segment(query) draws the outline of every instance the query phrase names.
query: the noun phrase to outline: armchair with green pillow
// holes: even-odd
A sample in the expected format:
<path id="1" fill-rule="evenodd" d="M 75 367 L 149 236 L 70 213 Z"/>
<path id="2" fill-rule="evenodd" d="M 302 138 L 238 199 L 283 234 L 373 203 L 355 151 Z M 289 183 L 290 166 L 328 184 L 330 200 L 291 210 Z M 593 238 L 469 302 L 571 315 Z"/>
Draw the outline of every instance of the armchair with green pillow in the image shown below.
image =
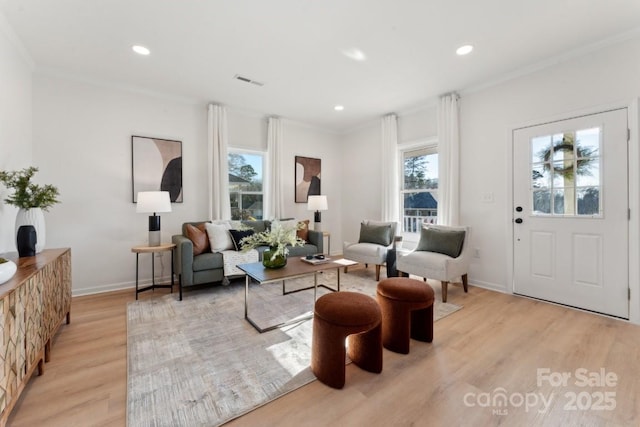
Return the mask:
<path id="1" fill-rule="evenodd" d="M 343 254 L 344 258 L 364 264 L 366 268 L 370 263 L 376 266 L 376 280 L 380 281 L 380 268 L 386 261 L 388 251 L 394 247 L 397 226 L 397 222 L 385 222 L 366 220 L 360 224 L 360 230 L 359 241 L 355 243 L 348 242 L 344 242 L 343 247 Z M 349 271 L 345 266 L 345 274 Z"/>
<path id="2" fill-rule="evenodd" d="M 464 288 L 464 292 L 468 292 L 468 282 L 467 275 L 471 259 L 470 238 L 470 229 L 466 227 L 461 227 L 434 225 L 429 225 L 422 228 L 419 242 L 414 251 L 403 255 L 399 253 L 396 265 L 399 274 L 403 273 L 416 275 L 425 279 L 430 278 L 441 282 L 442 296 L 443 303 L 447 301 L 448 284 L 460 276 Z"/>
<path id="3" fill-rule="evenodd" d="M 200 284 L 221 282 L 225 279 L 224 268 L 223 251 L 238 250 L 238 241 L 246 234 L 245 230 L 252 229 L 256 232 L 264 231 L 270 227 L 270 220 L 255 220 L 253 221 L 209 221 L 187 222 L 182 225 L 182 234 L 172 236 L 172 241 L 176 246 L 176 253 L 174 259 L 174 271 L 178 275 L 180 286 L 185 287 Z M 302 256 L 323 253 L 323 233 L 318 231 L 308 230 L 308 219 L 304 227 L 298 231 L 298 236 L 307 242 L 304 246 L 290 247 L 289 256 Z M 267 247 L 257 248 L 260 261 L 262 253 Z"/>

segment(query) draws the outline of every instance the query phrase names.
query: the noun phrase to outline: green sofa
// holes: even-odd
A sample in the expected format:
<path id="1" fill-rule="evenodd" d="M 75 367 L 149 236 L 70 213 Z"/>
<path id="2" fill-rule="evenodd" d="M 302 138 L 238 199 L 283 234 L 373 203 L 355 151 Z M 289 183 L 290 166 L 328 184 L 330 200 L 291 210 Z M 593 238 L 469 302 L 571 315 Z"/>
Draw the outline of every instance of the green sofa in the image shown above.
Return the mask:
<path id="1" fill-rule="evenodd" d="M 196 222 L 187 222 L 182 225 L 182 234 L 172 236 L 172 242 L 177 245 L 174 260 L 174 271 L 178 276 L 180 288 L 200 284 L 222 282 L 224 278 L 223 269 L 223 257 L 221 253 L 206 252 L 195 256 L 193 254 L 193 243 L 187 236 L 186 229 L 187 223 L 195 226 L 209 221 L 200 221 Z M 302 256 L 323 253 L 323 233 L 319 231 L 309 230 L 307 242 L 304 246 L 289 247 L 289 256 Z M 263 231 L 270 226 L 270 221 L 257 220 L 259 221 L 242 221 L 243 224 L 252 228 L 257 232 Z M 257 248 L 261 258 L 266 247 Z"/>

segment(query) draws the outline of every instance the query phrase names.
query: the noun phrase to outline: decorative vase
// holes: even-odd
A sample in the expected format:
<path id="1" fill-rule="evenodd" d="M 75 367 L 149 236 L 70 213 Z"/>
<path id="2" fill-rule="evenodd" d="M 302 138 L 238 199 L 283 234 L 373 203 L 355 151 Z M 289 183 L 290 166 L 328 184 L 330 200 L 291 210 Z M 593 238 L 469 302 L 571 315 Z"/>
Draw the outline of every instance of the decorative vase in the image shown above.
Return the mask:
<path id="1" fill-rule="evenodd" d="M 6 262 L 0 263 L 0 284 L 4 283 L 11 279 L 15 274 L 17 270 L 16 264 L 12 261 L 7 260 Z"/>
<path id="2" fill-rule="evenodd" d="M 35 256 L 36 252 L 37 240 L 37 234 L 33 225 L 21 225 L 18 230 L 16 240 L 16 244 L 18 251 L 19 257 L 28 257 Z"/>
<path id="3" fill-rule="evenodd" d="M 16 234 L 16 239 L 18 230 L 23 225 L 32 225 L 35 229 L 37 240 L 35 249 L 36 253 L 40 253 L 45 248 L 45 239 L 46 235 L 44 215 L 41 208 L 21 209 L 17 213 L 15 226 Z"/>
<path id="4" fill-rule="evenodd" d="M 284 267 L 287 263 L 287 258 L 283 255 L 277 255 L 273 257 L 274 254 L 277 250 L 277 248 L 271 247 L 263 252 L 263 264 L 265 268 L 275 269 Z"/>

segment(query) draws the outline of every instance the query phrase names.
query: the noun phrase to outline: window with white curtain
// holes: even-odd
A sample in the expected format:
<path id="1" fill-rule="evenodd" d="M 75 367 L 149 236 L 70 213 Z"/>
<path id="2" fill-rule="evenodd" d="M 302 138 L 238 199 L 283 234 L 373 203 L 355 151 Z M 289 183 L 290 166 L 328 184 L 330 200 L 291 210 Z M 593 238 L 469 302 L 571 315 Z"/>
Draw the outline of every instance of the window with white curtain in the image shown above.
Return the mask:
<path id="1" fill-rule="evenodd" d="M 231 211 L 232 220 L 246 220 L 263 219 L 263 211 L 264 189 L 263 183 L 266 153 L 262 152 L 235 149 L 229 148 L 228 157 L 229 181 L 229 187 Z"/>
<path id="2" fill-rule="evenodd" d="M 400 194 L 401 218 L 403 229 L 403 233 L 409 237 L 413 234 L 418 234 L 423 223 L 437 224 L 438 194 L 438 161 L 437 142 L 429 141 L 401 146 L 399 158 L 401 163 L 400 170 L 401 190 Z"/>

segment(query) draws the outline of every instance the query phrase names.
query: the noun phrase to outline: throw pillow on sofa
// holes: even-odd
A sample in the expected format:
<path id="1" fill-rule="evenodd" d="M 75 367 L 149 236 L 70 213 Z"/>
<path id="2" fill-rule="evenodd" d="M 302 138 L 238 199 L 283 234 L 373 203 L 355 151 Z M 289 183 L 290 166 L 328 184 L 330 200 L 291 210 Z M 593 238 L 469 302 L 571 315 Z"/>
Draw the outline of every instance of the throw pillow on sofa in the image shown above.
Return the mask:
<path id="1" fill-rule="evenodd" d="M 303 221 L 299 221 L 298 226 L 301 228 L 298 228 L 297 233 L 297 237 L 305 241 L 306 242 L 308 242 L 309 226 L 309 220 L 305 220 Z M 299 225 L 302 224 L 302 226 Z"/>
<path id="2" fill-rule="evenodd" d="M 219 223 L 206 223 L 205 226 L 209 240 L 212 253 L 213 252 L 220 252 L 226 250 L 233 250 L 234 246 L 229 231 L 232 227 L 230 222 L 221 222 Z"/>
<path id="3" fill-rule="evenodd" d="M 205 223 L 201 223 L 196 225 L 187 224 L 185 228 L 186 233 L 186 237 L 192 241 L 193 245 L 193 252 L 194 256 L 206 252 L 210 252 L 210 244 L 206 230 Z"/>
<path id="4" fill-rule="evenodd" d="M 235 251 L 239 251 L 244 248 L 240 241 L 244 238 L 255 234 L 254 230 L 252 229 L 237 230 L 231 229 L 233 230 L 229 230 L 234 247 Z"/>

